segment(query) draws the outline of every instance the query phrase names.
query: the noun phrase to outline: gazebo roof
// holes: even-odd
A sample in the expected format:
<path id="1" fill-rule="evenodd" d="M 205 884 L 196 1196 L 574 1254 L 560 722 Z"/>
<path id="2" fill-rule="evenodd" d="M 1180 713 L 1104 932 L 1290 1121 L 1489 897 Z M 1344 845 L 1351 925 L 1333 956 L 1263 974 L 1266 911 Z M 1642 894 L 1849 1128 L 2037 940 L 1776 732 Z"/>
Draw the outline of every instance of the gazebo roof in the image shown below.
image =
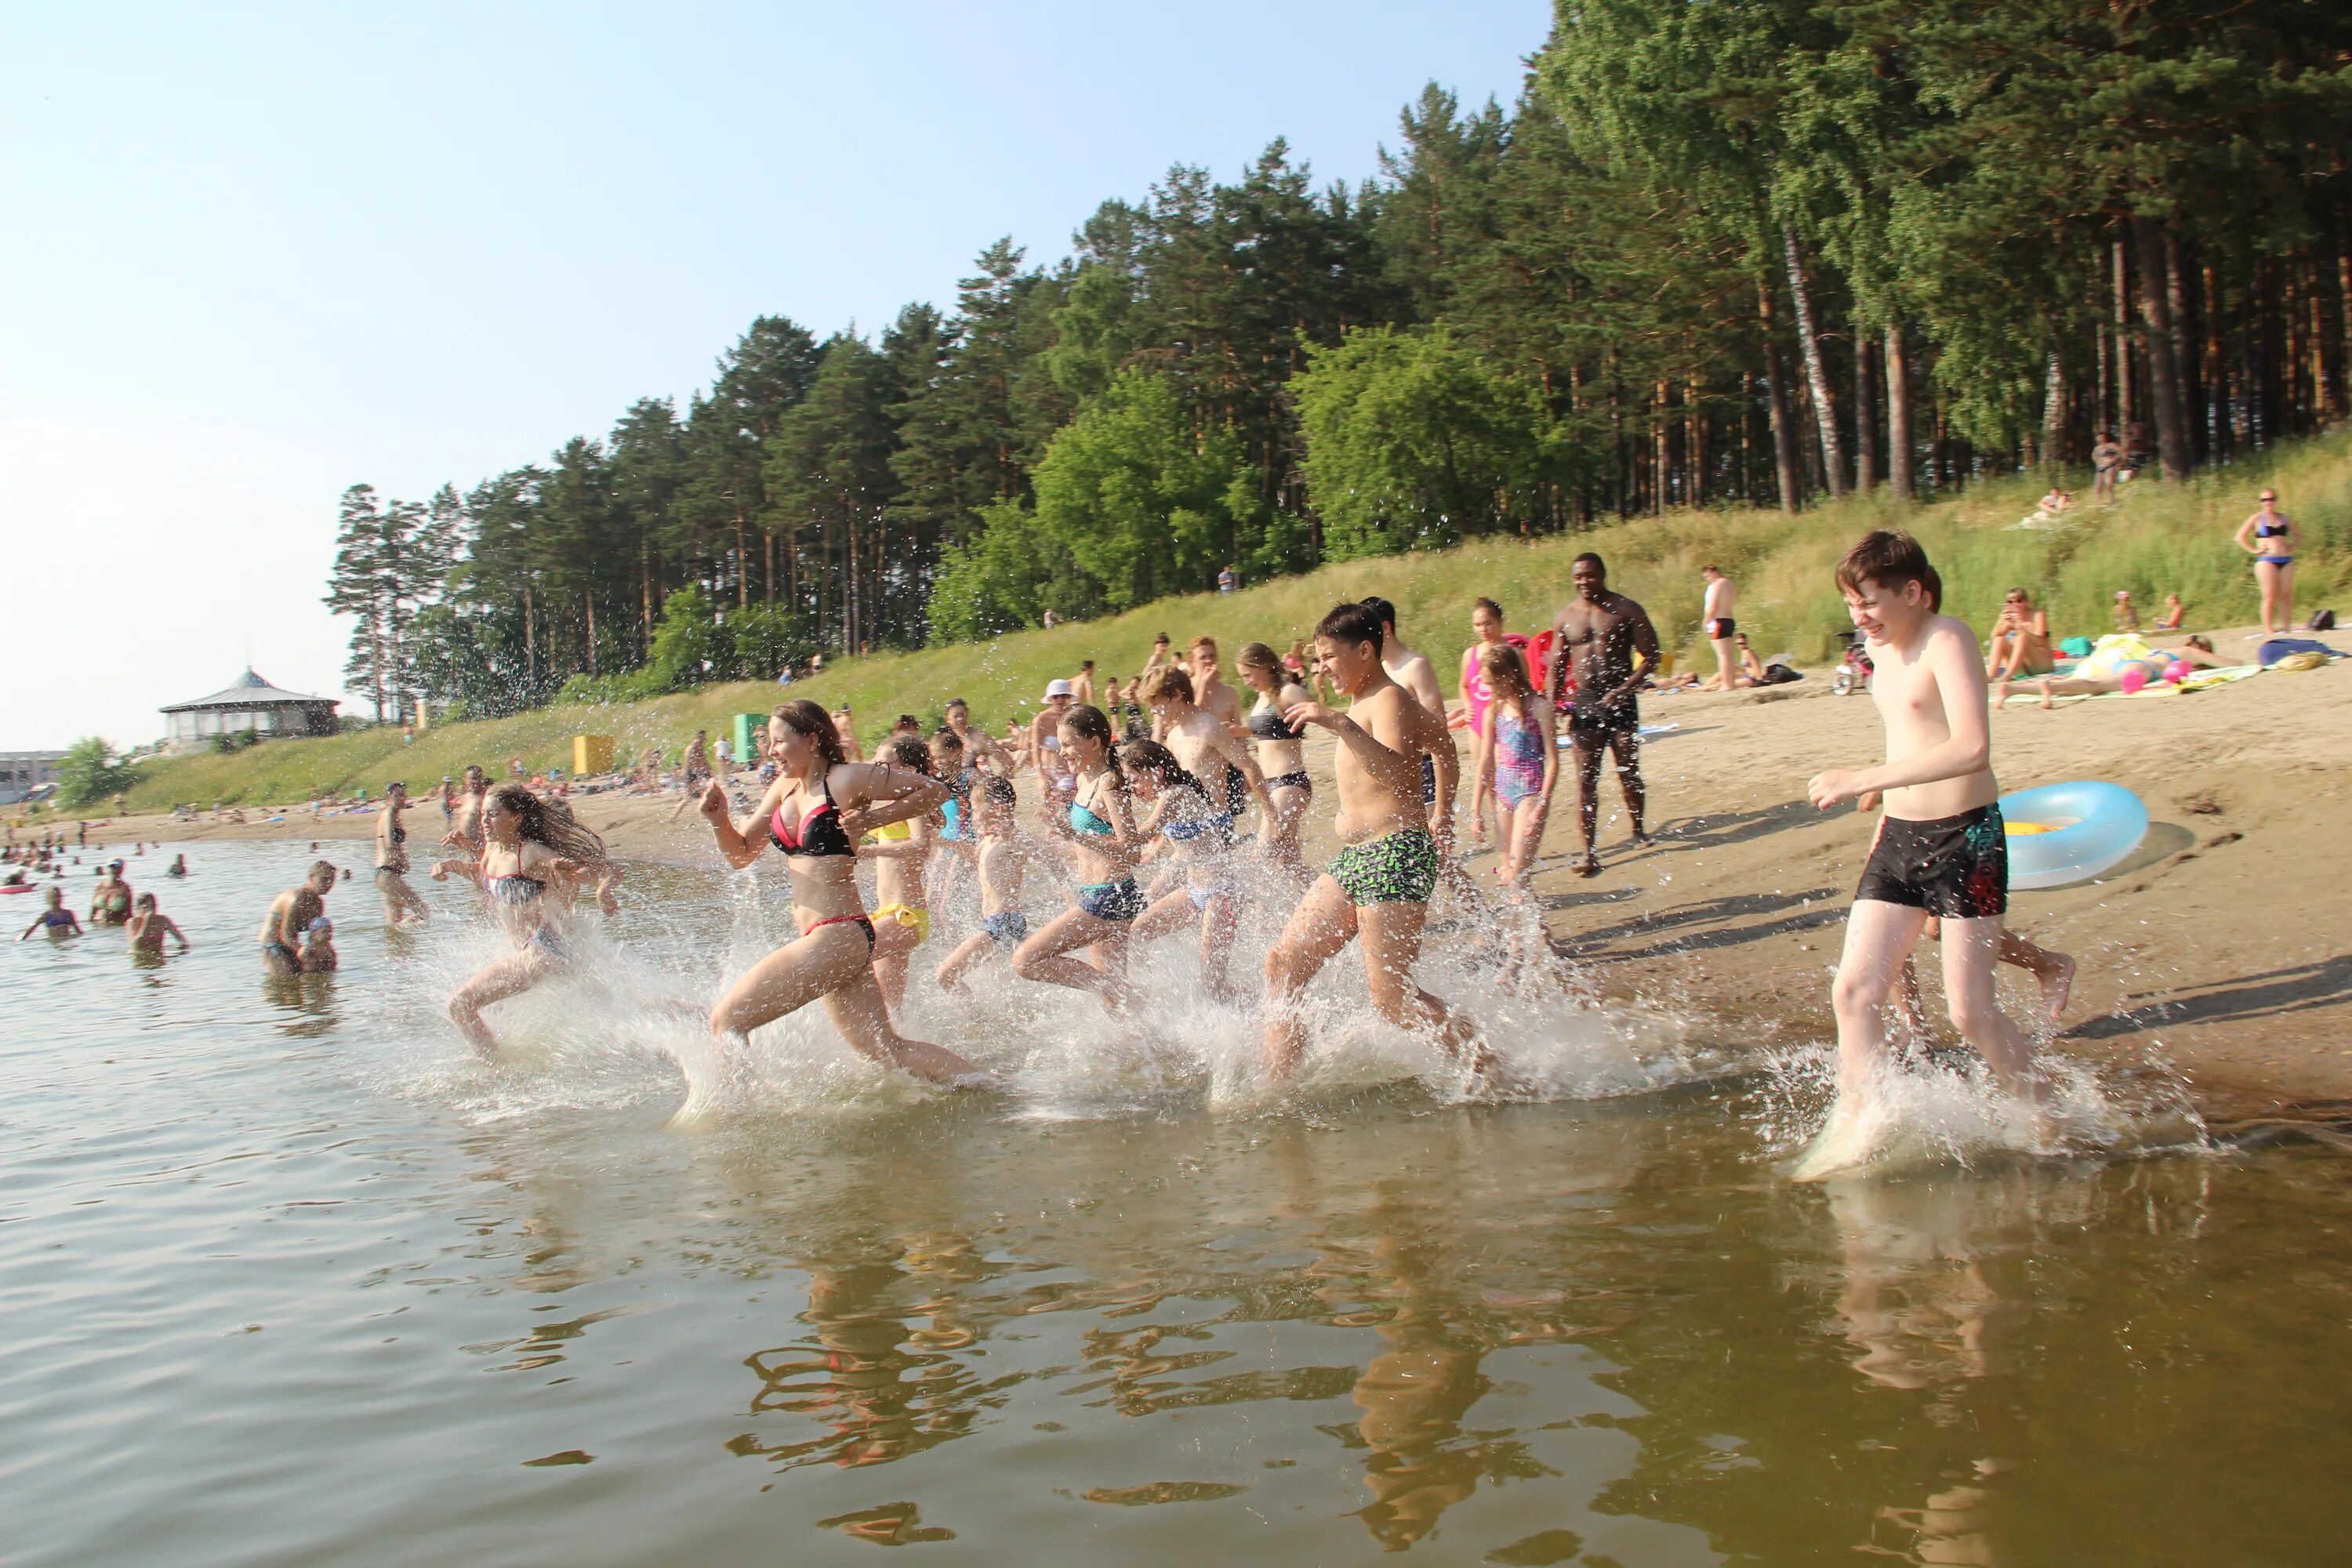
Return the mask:
<path id="1" fill-rule="evenodd" d="M 161 709 L 165 713 L 200 709 L 224 709 L 272 707 L 291 704 L 336 706 L 339 700 L 299 694 L 275 687 L 249 668 L 230 687 L 210 695 Z"/>

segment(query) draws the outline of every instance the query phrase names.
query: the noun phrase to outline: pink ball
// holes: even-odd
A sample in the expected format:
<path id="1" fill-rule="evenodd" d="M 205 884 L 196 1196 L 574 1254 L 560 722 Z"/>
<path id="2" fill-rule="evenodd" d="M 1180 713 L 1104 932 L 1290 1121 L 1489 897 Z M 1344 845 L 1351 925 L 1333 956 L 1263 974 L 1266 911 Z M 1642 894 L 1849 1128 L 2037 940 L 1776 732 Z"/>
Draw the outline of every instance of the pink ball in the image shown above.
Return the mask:
<path id="1" fill-rule="evenodd" d="M 2148 676 L 2147 668 L 2140 664 L 2134 664 L 2122 670 L 2119 679 L 2120 689 L 2126 695 L 2136 695 L 2147 685 Z"/>
<path id="2" fill-rule="evenodd" d="M 2188 677 L 2191 672 L 2191 667 L 2186 660 L 2175 660 L 2168 666 L 2164 673 L 2164 679 L 2168 683 L 2178 684 Z"/>

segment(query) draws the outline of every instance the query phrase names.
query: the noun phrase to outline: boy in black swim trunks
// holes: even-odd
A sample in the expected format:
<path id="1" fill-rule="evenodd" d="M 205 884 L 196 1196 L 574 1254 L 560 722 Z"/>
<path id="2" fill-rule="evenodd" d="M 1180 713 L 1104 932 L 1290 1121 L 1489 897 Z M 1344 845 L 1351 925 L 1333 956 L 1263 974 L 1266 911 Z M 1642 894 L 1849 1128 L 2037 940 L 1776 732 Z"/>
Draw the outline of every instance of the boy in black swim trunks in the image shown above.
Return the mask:
<path id="1" fill-rule="evenodd" d="M 2007 860 L 1997 783 L 1990 768 L 1986 680 L 1973 632 L 1966 624 L 1937 613 L 1941 582 L 1915 539 L 1883 530 L 1866 536 L 1838 565 L 1836 576 L 1855 626 L 1867 637 L 1874 668 L 1872 693 L 1885 728 L 1887 761 L 1876 768 L 1825 771 L 1809 783 L 1808 798 L 1822 810 L 1867 795 L 1881 795 L 1885 807 L 1850 914 L 1833 994 L 1840 1052 L 1838 1103 L 1823 1138 L 1799 1174 L 1815 1179 L 1870 1152 L 1837 1133 L 1864 1114 L 1872 1085 L 1886 1058 L 1884 1005 L 1930 916 L 1940 920 L 1947 995 L 1953 1025 L 2012 1092 L 2031 1088 L 2031 1054 L 2027 1037 L 1996 1004 L 1994 976 L 2007 903 Z"/>

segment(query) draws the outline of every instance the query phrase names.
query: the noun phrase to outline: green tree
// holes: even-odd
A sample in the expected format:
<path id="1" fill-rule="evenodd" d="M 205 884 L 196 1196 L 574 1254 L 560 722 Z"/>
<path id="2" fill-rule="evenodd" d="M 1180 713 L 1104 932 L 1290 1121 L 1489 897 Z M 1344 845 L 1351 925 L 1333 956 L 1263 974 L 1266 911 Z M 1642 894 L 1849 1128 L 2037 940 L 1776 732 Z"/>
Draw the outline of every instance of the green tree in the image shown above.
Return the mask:
<path id="1" fill-rule="evenodd" d="M 69 747 L 57 764 L 59 805 L 71 810 L 96 805 L 131 788 L 139 779 L 137 767 L 116 757 L 110 745 L 104 739 L 91 735 L 76 742 Z"/>

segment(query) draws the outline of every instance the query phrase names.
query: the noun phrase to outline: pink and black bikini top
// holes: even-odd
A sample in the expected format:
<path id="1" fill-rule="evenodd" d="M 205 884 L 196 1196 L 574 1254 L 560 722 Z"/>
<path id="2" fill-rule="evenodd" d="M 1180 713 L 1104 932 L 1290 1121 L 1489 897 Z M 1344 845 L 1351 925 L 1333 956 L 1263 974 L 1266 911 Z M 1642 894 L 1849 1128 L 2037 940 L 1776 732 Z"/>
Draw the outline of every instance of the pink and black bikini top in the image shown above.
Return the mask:
<path id="1" fill-rule="evenodd" d="M 771 826 L 772 839 L 777 848 L 787 857 L 855 857 L 856 847 L 840 824 L 838 809 L 830 794 L 829 779 L 821 778 L 820 784 L 825 798 L 803 815 L 797 831 L 788 830 L 781 806 L 772 814 Z"/>

